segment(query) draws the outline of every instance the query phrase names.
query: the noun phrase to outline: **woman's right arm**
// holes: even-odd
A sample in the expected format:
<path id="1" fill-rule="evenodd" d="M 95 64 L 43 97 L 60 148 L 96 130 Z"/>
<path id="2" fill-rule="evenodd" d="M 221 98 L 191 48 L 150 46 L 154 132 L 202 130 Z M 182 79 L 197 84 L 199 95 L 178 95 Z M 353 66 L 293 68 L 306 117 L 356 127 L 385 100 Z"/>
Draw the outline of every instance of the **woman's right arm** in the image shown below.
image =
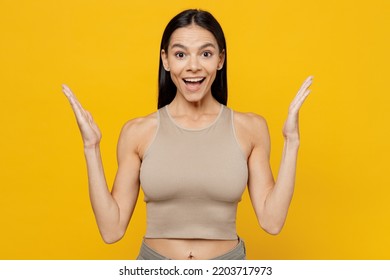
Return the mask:
<path id="1" fill-rule="evenodd" d="M 117 154 L 118 158 L 118 168 L 112 192 L 109 191 L 104 172 L 100 149 L 101 132 L 89 112 L 85 110 L 70 89 L 64 84 L 63 91 L 71 105 L 75 115 L 82 136 L 87 167 L 90 199 L 101 236 L 106 243 L 113 243 L 121 239 L 125 232 L 132 215 L 137 199 L 139 191 L 139 171 L 141 162 L 139 155 L 138 139 L 136 131 L 139 123 L 137 120 L 128 122 L 123 128 L 119 138 Z"/>

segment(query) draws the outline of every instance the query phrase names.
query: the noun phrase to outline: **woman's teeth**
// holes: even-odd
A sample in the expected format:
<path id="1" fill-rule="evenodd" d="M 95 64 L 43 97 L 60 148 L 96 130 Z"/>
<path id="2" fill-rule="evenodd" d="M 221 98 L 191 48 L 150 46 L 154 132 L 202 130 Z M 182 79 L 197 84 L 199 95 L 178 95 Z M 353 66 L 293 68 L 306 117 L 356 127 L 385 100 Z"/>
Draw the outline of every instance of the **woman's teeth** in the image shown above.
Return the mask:
<path id="1" fill-rule="evenodd" d="M 183 79 L 185 83 L 200 83 L 206 78 L 186 78 L 188 79 Z"/>

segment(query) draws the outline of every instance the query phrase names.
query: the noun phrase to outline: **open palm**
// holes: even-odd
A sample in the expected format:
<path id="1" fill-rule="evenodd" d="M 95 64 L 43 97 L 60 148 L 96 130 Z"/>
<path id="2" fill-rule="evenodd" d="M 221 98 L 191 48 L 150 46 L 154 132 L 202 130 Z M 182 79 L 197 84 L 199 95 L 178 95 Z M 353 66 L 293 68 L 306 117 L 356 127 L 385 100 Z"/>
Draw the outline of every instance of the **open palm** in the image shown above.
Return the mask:
<path id="1" fill-rule="evenodd" d="M 299 111 L 302 105 L 310 92 L 309 88 L 312 83 L 313 77 L 309 76 L 303 83 L 294 99 L 293 100 L 290 105 L 288 113 L 288 116 L 283 128 L 283 134 L 286 140 L 299 141 Z"/>
<path id="2" fill-rule="evenodd" d="M 93 147 L 99 144 L 101 139 L 102 135 L 100 130 L 94 121 L 92 115 L 86 110 L 82 106 L 73 93 L 67 85 L 62 85 L 63 92 L 68 99 L 72 107 L 74 113 L 83 139 L 84 147 Z"/>

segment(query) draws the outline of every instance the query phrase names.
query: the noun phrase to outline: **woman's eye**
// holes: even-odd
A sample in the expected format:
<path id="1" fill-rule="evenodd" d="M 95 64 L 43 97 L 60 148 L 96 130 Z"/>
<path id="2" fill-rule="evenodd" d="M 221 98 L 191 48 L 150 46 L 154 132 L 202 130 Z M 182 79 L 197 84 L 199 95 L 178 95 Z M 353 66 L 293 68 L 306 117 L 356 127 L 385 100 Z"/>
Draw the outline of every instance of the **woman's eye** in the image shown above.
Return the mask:
<path id="1" fill-rule="evenodd" d="M 206 50 L 203 54 L 204 57 L 208 57 L 212 56 L 212 53 L 207 51 Z"/>
<path id="2" fill-rule="evenodd" d="M 174 55 L 178 58 L 184 58 L 185 56 L 185 54 L 181 52 L 179 52 Z"/>

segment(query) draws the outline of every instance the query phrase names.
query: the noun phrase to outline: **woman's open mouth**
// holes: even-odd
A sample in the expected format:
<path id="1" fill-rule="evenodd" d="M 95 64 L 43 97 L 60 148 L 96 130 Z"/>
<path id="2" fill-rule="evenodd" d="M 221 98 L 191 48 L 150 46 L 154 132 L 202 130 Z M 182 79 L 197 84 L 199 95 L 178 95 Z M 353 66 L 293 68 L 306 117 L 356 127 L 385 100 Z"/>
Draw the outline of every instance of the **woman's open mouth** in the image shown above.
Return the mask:
<path id="1" fill-rule="evenodd" d="M 205 79 L 204 77 L 202 78 L 184 78 L 183 80 L 186 85 L 187 89 L 190 91 L 195 91 L 199 90 L 202 83 Z"/>

